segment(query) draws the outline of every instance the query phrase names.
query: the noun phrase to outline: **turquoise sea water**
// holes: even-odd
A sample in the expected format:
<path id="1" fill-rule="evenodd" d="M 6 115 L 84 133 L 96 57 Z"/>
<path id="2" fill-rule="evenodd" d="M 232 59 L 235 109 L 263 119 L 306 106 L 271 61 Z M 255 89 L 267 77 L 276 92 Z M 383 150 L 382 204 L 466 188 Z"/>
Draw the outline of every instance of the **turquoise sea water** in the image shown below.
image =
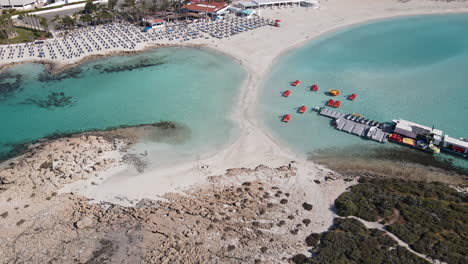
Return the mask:
<path id="1" fill-rule="evenodd" d="M 245 74 L 239 64 L 228 57 L 204 50 L 184 48 L 164 48 L 137 55 L 112 57 L 84 64 L 59 75 L 46 74 L 42 65 L 34 64 L 18 65 L 1 73 L 0 88 L 0 155 L 11 149 L 11 144 L 38 139 L 52 133 L 100 129 L 115 126 L 157 122 L 161 120 L 174 121 L 187 126 L 190 130 L 190 137 L 182 144 L 175 147 L 194 153 L 198 153 L 226 143 L 237 134 L 236 125 L 227 118 Z M 69 101 L 58 107 L 48 107 L 48 96 L 58 100 L 69 97 Z"/>
<path id="2" fill-rule="evenodd" d="M 295 149 L 304 153 L 318 153 L 322 151 L 331 151 L 349 150 L 351 145 L 356 149 L 381 145 L 336 130 L 330 126 L 330 120 L 312 113 L 300 114 L 295 113 L 298 107 L 305 105 L 311 108 L 315 106 L 324 106 L 327 100 L 331 98 L 323 93 L 331 89 L 338 89 L 343 93 L 337 99 L 342 101 L 341 111 L 364 114 L 367 118 L 384 121 L 401 118 L 441 129 L 453 137 L 468 137 L 468 15 L 435 15 L 400 18 L 355 26 L 325 35 L 281 57 L 274 66 L 262 89 L 258 108 L 266 125 L 270 132 Z M 292 120 L 287 124 L 280 122 L 280 116 L 286 113 L 292 114 Z M 289 82 L 300 79 L 303 84 L 296 88 L 289 86 Z M 287 89 L 292 90 L 292 95 L 287 98 L 281 97 L 281 92 Z M 345 98 L 354 92 L 359 96 L 352 103 Z M 315 83 L 319 85 L 319 92 L 310 92 L 310 86 Z M 381 147 L 389 147 L 395 144 L 386 144 Z"/>

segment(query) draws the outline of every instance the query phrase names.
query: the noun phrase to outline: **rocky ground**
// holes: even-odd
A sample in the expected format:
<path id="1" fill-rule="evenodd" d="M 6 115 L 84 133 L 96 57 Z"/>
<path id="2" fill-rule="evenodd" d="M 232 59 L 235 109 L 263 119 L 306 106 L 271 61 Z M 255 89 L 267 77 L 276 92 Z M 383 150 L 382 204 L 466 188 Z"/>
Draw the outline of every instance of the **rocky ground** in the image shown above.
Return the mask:
<path id="1" fill-rule="evenodd" d="M 310 171 L 301 173 L 294 162 L 278 168 L 262 166 L 252 169 L 230 169 L 223 175 L 209 177 L 207 182 L 180 193 L 168 193 L 161 201 L 143 200 L 134 207 L 125 207 L 107 203 L 91 204 L 83 197 L 70 193 L 58 194 L 58 189 L 70 182 L 96 176 L 101 171 L 121 162 L 128 141 L 112 132 L 112 136 L 87 134 L 40 143 L 33 146 L 27 154 L 3 163 L 0 172 L 1 185 L 0 198 L 0 263 L 288 263 L 293 255 L 306 250 L 304 238 L 312 232 L 325 230 L 334 218 L 330 208 L 335 198 L 350 184 L 340 180 L 334 180 L 332 173 L 324 171 L 317 177 L 310 177 Z"/>

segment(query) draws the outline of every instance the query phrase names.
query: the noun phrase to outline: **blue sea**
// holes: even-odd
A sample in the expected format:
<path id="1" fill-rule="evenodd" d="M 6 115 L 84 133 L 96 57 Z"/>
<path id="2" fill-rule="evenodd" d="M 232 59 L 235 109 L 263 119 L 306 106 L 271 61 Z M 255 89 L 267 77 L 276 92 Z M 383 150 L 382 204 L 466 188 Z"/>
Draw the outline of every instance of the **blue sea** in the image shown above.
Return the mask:
<path id="1" fill-rule="evenodd" d="M 435 15 L 398 18 L 349 27 L 323 36 L 279 58 L 264 83 L 259 101 L 258 108 L 267 129 L 285 144 L 302 153 L 340 152 L 353 150 L 357 152 L 376 147 L 395 147 L 394 144 L 383 145 L 335 130 L 330 124 L 331 120 L 312 113 L 296 114 L 298 106 L 305 105 L 310 109 L 316 106 L 323 106 L 330 97 L 325 94 L 329 89 L 337 89 L 341 91 L 341 95 L 333 99 L 342 101 L 340 111 L 363 114 L 367 118 L 382 121 L 389 121 L 400 118 L 435 127 L 454 137 L 468 137 L 468 17 L 465 13 L 453 15 Z M 280 122 L 281 116 L 287 113 L 292 114 L 292 119 L 288 124 Z M 303 82 L 299 87 L 292 87 L 288 84 L 297 79 Z M 281 93 L 288 89 L 292 90 L 292 95 L 287 98 L 282 97 Z M 353 93 L 358 95 L 356 101 L 348 101 L 346 97 Z M 316 84 L 320 87 L 318 92 L 309 91 L 312 84 Z M 456 163 L 465 167 L 468 163 L 457 159 Z"/>
<path id="2" fill-rule="evenodd" d="M 245 73 L 239 64 L 229 57 L 202 49 L 184 48 L 162 48 L 137 55 L 110 57 L 78 66 L 57 75 L 49 74 L 41 64 L 23 64 L 0 72 L 0 154 L 4 154 L 11 150 L 14 144 L 38 139 L 57 132 L 65 133 L 112 127 L 123 125 L 133 125 L 158 122 L 162 120 L 176 122 L 189 129 L 188 138 L 173 146 L 164 146 L 164 150 L 170 151 L 172 147 L 187 154 L 197 154 L 214 149 L 234 139 L 238 133 L 238 127 L 228 118 L 239 89 L 245 77 Z"/>

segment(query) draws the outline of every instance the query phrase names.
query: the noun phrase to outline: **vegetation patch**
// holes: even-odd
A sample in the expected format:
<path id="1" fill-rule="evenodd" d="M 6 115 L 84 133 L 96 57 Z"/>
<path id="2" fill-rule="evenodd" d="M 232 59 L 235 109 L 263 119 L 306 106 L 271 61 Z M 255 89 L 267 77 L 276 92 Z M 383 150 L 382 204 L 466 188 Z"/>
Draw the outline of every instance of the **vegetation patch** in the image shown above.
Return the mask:
<path id="1" fill-rule="evenodd" d="M 343 194 L 334 202 L 339 216 L 355 216 L 370 221 L 380 221 L 385 224 L 385 228 L 410 245 L 412 249 L 436 259 L 449 263 L 468 263 L 468 231 L 468 195 L 452 188 L 445 184 L 409 181 L 394 179 L 361 179 L 359 184 L 351 187 L 349 192 Z"/>
<path id="2" fill-rule="evenodd" d="M 395 263 L 416 264 L 428 264 L 429 262 L 413 254 L 405 248 L 400 246 L 384 232 L 376 229 L 367 229 L 362 223 L 355 219 L 345 219 L 335 218 L 333 227 L 328 231 L 321 234 L 311 234 L 306 240 L 307 244 L 312 247 L 312 257 L 307 257 L 301 253 L 292 258 L 293 262 L 298 264 L 302 263 L 327 264 L 351 263 L 368 264 Z"/>
<path id="3" fill-rule="evenodd" d="M 47 38 L 51 36 L 50 33 L 42 31 L 34 30 L 26 28 L 19 27 L 15 27 L 13 31 L 16 31 L 16 37 L 12 38 L 0 38 L 0 44 L 11 44 L 22 43 L 31 42 L 39 38 Z"/>

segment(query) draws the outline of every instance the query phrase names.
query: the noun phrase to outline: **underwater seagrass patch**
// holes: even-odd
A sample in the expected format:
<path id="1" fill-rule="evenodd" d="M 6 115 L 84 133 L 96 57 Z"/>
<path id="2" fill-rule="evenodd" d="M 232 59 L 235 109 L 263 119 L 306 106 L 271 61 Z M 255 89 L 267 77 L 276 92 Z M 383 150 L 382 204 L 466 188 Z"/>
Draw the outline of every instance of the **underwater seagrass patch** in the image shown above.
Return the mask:
<path id="1" fill-rule="evenodd" d="M 74 67 L 57 74 L 54 74 L 46 71 L 39 74 L 38 81 L 43 82 L 60 81 L 71 78 L 76 78 L 74 79 L 81 78 L 83 75 L 83 69 L 76 67 Z"/>
<path id="2" fill-rule="evenodd" d="M 21 86 L 22 80 L 21 75 L 19 74 L 14 74 L 10 72 L 6 71 L 2 72 L 0 72 L 0 100 L 3 100 L 14 94 L 14 93 L 19 91 L 23 88 Z"/>
<path id="3" fill-rule="evenodd" d="M 73 104 L 72 98 L 71 96 L 67 96 L 62 92 L 58 93 L 56 92 L 52 92 L 44 99 L 29 98 L 22 102 L 21 104 L 30 104 L 35 105 L 41 108 L 44 108 L 50 110 L 54 108 L 70 106 Z"/>
<path id="4" fill-rule="evenodd" d="M 101 73 L 112 73 L 130 71 L 142 69 L 150 67 L 159 66 L 168 63 L 165 56 L 164 57 L 152 58 L 139 59 L 137 63 L 129 62 L 125 64 L 118 65 L 114 64 L 113 65 L 109 64 L 105 64 L 101 63 L 93 66 L 93 68 Z"/>

